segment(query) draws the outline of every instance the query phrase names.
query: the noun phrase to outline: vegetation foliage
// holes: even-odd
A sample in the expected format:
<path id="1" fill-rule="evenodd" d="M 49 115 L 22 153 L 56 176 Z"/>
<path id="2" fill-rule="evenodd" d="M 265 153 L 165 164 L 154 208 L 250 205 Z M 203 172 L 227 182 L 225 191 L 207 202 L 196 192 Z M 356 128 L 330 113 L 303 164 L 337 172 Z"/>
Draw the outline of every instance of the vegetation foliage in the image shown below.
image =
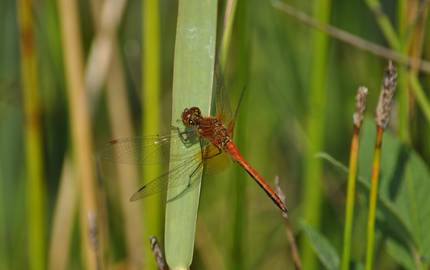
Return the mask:
<path id="1" fill-rule="evenodd" d="M 54 0 L 40 1 L 0 1 L 0 26 L 2 38 L 0 44 L 0 269 L 157 269 L 147 237 L 156 235 L 172 269 L 300 269 L 300 259 L 304 269 L 430 269 L 430 169 L 430 145 L 429 60 L 430 54 L 429 1 L 332 0 L 294 1 L 222 0 L 218 1 Z M 100 153 L 111 139 L 170 133 L 171 125 L 177 125 L 184 106 L 203 106 L 205 115 L 211 110 L 221 81 L 233 108 L 241 100 L 233 138 L 249 162 L 273 185 L 277 175 L 289 209 L 286 221 L 276 207 L 242 169 L 234 164 L 218 173 L 205 175 L 189 201 L 169 204 L 166 216 L 165 192 L 143 201 L 130 202 L 129 198 L 142 184 L 169 167 L 162 156 L 157 156 L 157 165 L 150 170 L 134 165 L 99 161 Z M 383 131 L 377 182 L 371 180 L 376 136 L 374 117 L 385 69 L 390 58 L 397 69 L 397 86 L 388 127 Z M 363 85 L 369 89 L 363 127 L 354 131 L 352 116 L 355 111 L 356 88 Z M 370 191 L 377 186 L 375 233 L 368 231 Z M 347 198 L 347 184 L 357 180 L 353 206 Z M 359 149 L 349 148 L 354 133 L 358 135 Z M 348 202 L 354 211 L 351 219 L 344 218 Z M 351 240 L 343 242 L 345 225 L 351 233 Z M 349 162 L 350 151 L 357 151 L 357 163 Z M 370 252 L 366 240 L 373 239 Z"/>

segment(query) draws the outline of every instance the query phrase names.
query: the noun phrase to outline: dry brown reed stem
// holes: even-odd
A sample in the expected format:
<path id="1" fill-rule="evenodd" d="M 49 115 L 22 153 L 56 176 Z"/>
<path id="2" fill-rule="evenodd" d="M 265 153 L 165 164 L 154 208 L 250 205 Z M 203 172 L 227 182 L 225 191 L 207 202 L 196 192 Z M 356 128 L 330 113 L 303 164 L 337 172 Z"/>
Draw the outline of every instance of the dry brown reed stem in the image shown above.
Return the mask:
<path id="1" fill-rule="evenodd" d="M 114 47 L 112 52 L 112 56 L 104 53 L 96 53 L 97 57 L 93 57 L 92 61 L 88 61 L 88 65 L 93 66 L 104 61 L 111 62 L 110 60 L 99 60 L 100 57 L 104 57 L 109 58 L 114 57 L 112 67 L 109 72 L 113 72 L 112 76 L 108 76 L 109 81 L 108 84 L 108 91 L 113 90 L 119 92 L 114 94 L 119 97 L 116 97 L 118 105 L 110 106 L 109 109 L 117 108 L 117 117 L 122 119 L 122 127 L 112 124 L 114 130 L 120 130 L 124 131 L 121 135 L 128 135 L 132 136 L 133 132 L 130 132 L 131 128 L 130 117 L 125 115 L 121 108 L 128 108 L 128 105 L 119 105 L 124 103 L 121 97 L 125 95 L 125 85 L 123 77 L 121 65 L 117 63 L 121 63 L 119 54 Z M 120 22 L 119 18 L 123 15 L 118 11 L 123 11 L 123 9 L 120 5 L 126 5 L 125 1 L 106 1 L 103 7 L 96 7 L 93 5 L 93 9 L 99 12 L 94 12 L 94 17 L 100 18 L 100 14 L 100 10 L 104 10 L 104 20 L 100 21 L 94 18 L 94 24 L 97 25 L 96 30 L 97 28 L 96 40 L 93 42 L 91 47 L 95 47 L 102 42 L 97 42 L 97 38 L 106 42 L 106 36 L 113 40 L 108 42 L 114 42 L 114 46 L 116 46 L 115 35 L 116 30 Z M 142 240 L 139 236 L 139 232 L 134 228 L 127 228 L 127 224 L 136 224 L 138 227 L 140 223 L 140 209 L 136 209 L 130 216 L 126 212 L 126 229 L 128 233 L 127 238 L 128 239 L 127 244 L 133 243 L 128 248 L 132 253 L 131 257 L 136 258 L 140 251 L 142 244 Z M 100 88 L 96 89 L 94 85 L 101 85 L 105 82 L 97 79 L 97 83 L 90 83 L 86 85 L 86 89 L 93 89 L 93 91 L 88 91 L 91 108 L 93 108 L 98 97 Z M 120 183 L 126 185 L 131 181 L 137 181 L 137 178 L 129 175 L 125 176 L 120 172 L 119 174 L 121 179 L 128 179 Z M 60 258 L 68 255 L 66 254 L 59 254 L 60 249 L 54 248 L 57 250 L 55 258 L 51 258 L 49 260 L 57 260 L 56 258 Z M 114 22 L 108 20 L 106 14 L 112 13 L 112 9 L 116 12 L 113 18 Z M 61 207 L 57 207 L 53 217 L 60 216 L 63 211 Z M 54 227 L 56 226 L 63 226 L 62 223 L 54 222 L 53 231 L 60 231 L 63 229 Z M 59 205 L 66 206 L 62 202 L 61 188 L 58 198 Z M 88 73 L 95 68 L 86 68 L 87 73 L 85 77 L 92 76 Z M 128 222 L 127 216 L 131 217 L 131 219 L 136 221 Z M 134 231 L 134 237 L 131 239 L 130 233 Z M 107 76 L 97 75 L 96 78 L 105 77 Z M 107 30 L 110 33 L 99 33 Z M 57 246 L 54 242 L 51 242 L 52 245 Z M 67 235 L 63 234 L 63 237 L 68 237 Z M 111 83 L 115 86 L 110 87 Z M 129 208 L 126 210 L 133 209 L 133 207 Z M 65 164 L 62 170 L 65 170 Z M 110 96 L 108 93 L 108 100 Z M 96 63 L 92 63 L 93 60 Z M 136 261 L 133 258 L 132 261 Z"/>
<path id="2" fill-rule="evenodd" d="M 421 57 L 424 39 L 425 34 L 429 1 L 416 1 L 412 3 L 408 2 L 408 4 L 412 10 L 408 13 L 412 17 L 407 21 L 411 21 L 413 26 L 415 26 L 411 29 L 412 34 L 409 40 L 409 51 L 411 56 L 415 61 L 412 62 L 411 69 L 411 74 L 416 74 L 419 69 L 419 65 L 420 63 L 419 58 Z"/>
<path id="3" fill-rule="evenodd" d="M 70 158 L 66 157 L 64 161 L 57 200 L 55 206 L 51 236 L 51 239 L 49 251 L 49 260 L 48 269 L 53 270 L 60 270 L 67 269 L 68 257 L 70 246 L 70 239 L 73 228 L 77 207 L 77 196 L 76 189 L 77 189 L 75 181 L 76 177 L 73 170 Z"/>
<path id="4" fill-rule="evenodd" d="M 106 0 L 102 1 L 98 0 L 92 0 L 92 10 L 97 32 L 92 42 L 86 66 L 85 79 L 87 90 L 92 96 L 97 97 L 99 91 L 103 85 L 106 79 L 112 59 L 113 49 L 116 42 L 116 33 L 122 17 L 127 1 L 125 0 Z"/>
<path id="5" fill-rule="evenodd" d="M 399 88 L 401 89 L 399 97 L 399 114 L 402 113 L 399 118 L 400 136 L 406 143 L 411 143 L 410 126 L 410 122 L 409 120 L 413 118 L 415 113 L 414 107 L 417 103 L 422 109 L 425 116 L 429 119 L 429 107 L 422 102 L 427 100 L 426 96 L 418 80 L 419 60 L 420 56 L 421 58 L 427 21 L 427 13 L 429 1 L 417 1 L 408 1 L 407 5 L 404 10 L 406 14 L 403 20 L 399 22 L 399 28 L 407 28 L 404 30 L 405 34 L 404 41 L 406 45 L 404 50 L 409 53 L 410 56 L 417 60 L 412 63 L 410 70 L 400 69 L 399 72 Z"/>
<path id="6" fill-rule="evenodd" d="M 131 121 L 131 114 L 127 98 L 127 92 L 123 69 L 123 66 L 116 38 L 116 34 L 127 0 L 116 1 L 108 0 L 91 0 L 93 17 L 97 32 L 91 46 L 90 55 L 87 62 L 86 75 L 86 80 L 87 88 L 93 99 L 96 99 L 99 91 L 107 79 L 107 98 L 109 117 L 112 128 L 112 134 L 114 138 L 123 137 L 133 137 L 134 133 Z M 130 204 L 128 199 L 138 185 L 138 175 L 137 168 L 133 166 L 124 167 L 119 164 L 116 166 L 118 183 L 121 201 L 122 211 L 124 215 L 124 233 L 126 237 L 126 241 L 128 257 L 128 264 L 131 269 L 139 269 L 142 267 L 143 241 L 141 229 L 142 227 L 142 211 L 140 203 Z M 102 67 L 102 65 L 109 66 L 109 69 Z"/>
<path id="7" fill-rule="evenodd" d="M 339 40 L 352 46 L 366 51 L 383 58 L 391 60 L 408 67 L 416 66 L 421 71 L 428 73 L 430 73 L 430 62 L 422 59 L 409 57 L 403 54 L 366 40 L 336 27 L 319 22 L 315 20 L 303 12 L 289 5 L 278 0 L 273 0 L 273 6 L 278 9 L 284 12 L 292 17 L 309 26 L 319 30 L 334 38 Z"/>
<path id="8" fill-rule="evenodd" d="M 122 209 L 124 217 L 124 233 L 126 237 L 127 252 L 129 256 L 129 266 L 133 269 L 140 269 L 142 264 L 143 249 L 142 226 L 142 213 L 141 204 L 137 203 L 130 203 L 128 199 L 138 185 L 138 174 L 136 166 L 121 166 L 119 163 L 116 167 Z M 107 98 L 109 117 L 112 128 L 112 134 L 114 138 L 123 137 L 133 137 L 134 133 L 131 121 L 131 115 L 127 98 L 126 85 L 118 49 L 115 44 L 113 54 L 111 69 L 109 73 L 107 84 Z"/>
<path id="9" fill-rule="evenodd" d="M 284 219 L 285 228 L 287 236 L 287 239 L 290 245 L 291 255 L 296 270 L 300 270 L 302 269 L 302 265 L 296 242 L 292 226 L 290 222 L 289 221 L 287 213 L 283 212 L 282 211 L 282 216 Z M 286 197 L 280 186 L 279 176 L 275 176 L 275 184 L 276 192 L 281 199 L 285 206 L 286 204 Z"/>
<path id="10" fill-rule="evenodd" d="M 155 258 L 157 266 L 159 270 L 167 270 L 169 269 L 165 261 L 163 253 L 159 245 L 156 237 L 152 236 L 151 236 L 149 240 L 150 240 L 150 246 Z"/>
<path id="11" fill-rule="evenodd" d="M 80 207 L 80 213 L 82 248 L 86 269 L 94 269 L 101 268 L 101 262 L 97 262 L 99 249 L 97 243 L 94 239 L 97 229 L 97 220 L 96 203 L 94 185 L 95 177 L 91 136 L 90 126 L 90 115 L 88 109 L 88 103 L 84 85 L 81 40 L 76 0 L 58 0 L 59 14 L 61 26 L 67 89 L 71 130 L 71 134 L 73 146 L 74 162 L 77 173 L 78 186 L 80 191 L 81 198 Z"/>

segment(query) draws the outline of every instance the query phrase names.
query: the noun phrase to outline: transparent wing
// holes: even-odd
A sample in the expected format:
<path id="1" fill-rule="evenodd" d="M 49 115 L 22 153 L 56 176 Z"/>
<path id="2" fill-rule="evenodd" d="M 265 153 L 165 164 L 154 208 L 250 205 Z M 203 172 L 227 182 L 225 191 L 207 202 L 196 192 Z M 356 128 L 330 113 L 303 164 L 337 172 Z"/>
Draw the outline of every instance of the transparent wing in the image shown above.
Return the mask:
<path id="1" fill-rule="evenodd" d="M 184 189 L 195 186 L 196 181 L 199 181 L 202 172 L 203 166 L 202 160 L 196 157 L 191 159 L 182 161 L 175 167 L 169 171 L 163 174 L 144 185 L 136 192 L 132 196 L 129 200 L 133 201 L 147 197 L 151 195 L 159 193 L 163 191 L 167 190 L 168 187 L 179 187 L 183 185 Z"/>
<path id="2" fill-rule="evenodd" d="M 221 120 L 225 124 L 226 124 L 228 129 L 232 137 L 235 123 L 240 107 L 241 103 L 243 100 L 244 95 L 246 91 L 246 86 L 242 88 L 235 107 L 233 112 L 231 104 L 231 95 L 227 90 L 225 84 L 224 78 L 222 74 L 221 68 L 219 64 L 216 64 L 215 67 L 214 86 L 215 96 L 215 101 L 216 117 Z"/>
<path id="3" fill-rule="evenodd" d="M 152 165 L 163 163 L 167 165 L 170 161 L 171 166 L 170 169 L 154 179 L 152 179 L 139 189 L 130 199 L 132 201 L 162 192 L 169 187 L 175 187 L 182 186 L 186 188 L 193 185 L 202 173 L 204 160 L 202 158 L 210 158 L 215 155 L 218 150 L 207 141 L 202 138 L 196 137 L 195 131 L 179 132 L 175 129 L 171 134 L 162 136 L 149 136 L 132 138 L 118 139 L 113 140 L 106 145 L 98 154 L 99 160 L 115 163 L 142 165 L 144 170 Z M 171 144 L 182 149 L 181 154 L 174 154 L 169 158 L 169 151 Z"/>
<path id="4" fill-rule="evenodd" d="M 109 161 L 115 163 L 148 165 L 166 162 L 169 156 L 170 145 L 174 145 L 186 149 L 191 149 L 191 146 L 198 142 L 195 131 L 191 130 L 184 132 L 179 132 L 175 129 L 170 134 L 161 136 L 161 135 L 140 137 L 117 139 L 112 140 L 99 151 L 98 158 L 102 161 Z M 192 151 L 185 151 L 186 155 L 175 155 L 169 158 L 172 161 L 180 161 L 188 158 L 196 154 Z"/>
<path id="5" fill-rule="evenodd" d="M 230 102 L 230 99 L 226 89 L 225 84 L 224 77 L 222 73 L 221 68 L 219 63 L 215 64 L 214 86 L 215 96 L 214 100 L 215 104 L 215 112 L 217 117 L 225 123 L 229 123 L 232 119 L 233 115 Z"/>

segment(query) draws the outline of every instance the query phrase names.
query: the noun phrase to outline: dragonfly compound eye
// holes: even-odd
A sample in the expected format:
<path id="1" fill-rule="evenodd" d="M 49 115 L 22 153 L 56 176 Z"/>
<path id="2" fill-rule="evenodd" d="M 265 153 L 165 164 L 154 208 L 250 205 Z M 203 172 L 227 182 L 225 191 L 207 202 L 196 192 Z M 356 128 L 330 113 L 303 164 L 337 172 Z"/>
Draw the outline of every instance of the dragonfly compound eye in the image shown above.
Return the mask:
<path id="1" fill-rule="evenodd" d="M 199 108 L 198 107 L 195 107 L 191 108 L 193 112 L 194 115 L 198 117 L 202 116 L 201 115 L 201 112 Z"/>

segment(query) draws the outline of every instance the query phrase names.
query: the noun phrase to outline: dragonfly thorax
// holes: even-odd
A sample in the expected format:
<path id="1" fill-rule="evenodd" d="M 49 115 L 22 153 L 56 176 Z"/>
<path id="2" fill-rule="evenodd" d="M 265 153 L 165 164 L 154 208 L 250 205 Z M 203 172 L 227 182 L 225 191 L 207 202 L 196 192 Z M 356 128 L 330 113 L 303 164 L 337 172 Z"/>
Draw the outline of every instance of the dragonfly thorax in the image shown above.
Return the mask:
<path id="1" fill-rule="evenodd" d="M 220 148 L 225 148 L 226 144 L 231 140 L 230 135 L 227 129 L 220 119 L 213 117 L 203 117 L 199 108 L 197 107 L 193 107 L 189 108 L 186 108 L 182 114 L 182 120 L 183 124 L 187 127 L 196 128 L 200 136 L 201 136 L 208 140 L 213 144 Z"/>

